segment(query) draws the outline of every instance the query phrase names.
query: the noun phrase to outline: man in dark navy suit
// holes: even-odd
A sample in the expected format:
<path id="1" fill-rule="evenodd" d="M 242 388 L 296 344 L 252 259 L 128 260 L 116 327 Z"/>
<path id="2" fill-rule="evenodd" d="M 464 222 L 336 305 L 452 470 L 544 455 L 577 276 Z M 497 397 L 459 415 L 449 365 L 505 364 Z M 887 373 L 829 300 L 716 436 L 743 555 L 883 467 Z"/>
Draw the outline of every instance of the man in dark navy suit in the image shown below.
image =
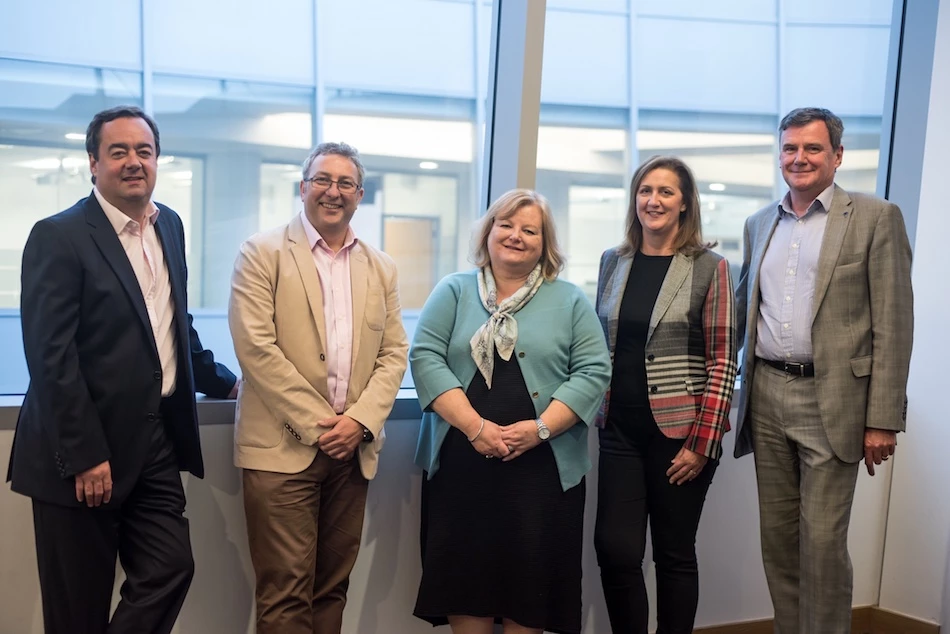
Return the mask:
<path id="1" fill-rule="evenodd" d="M 190 584 L 194 570 L 180 469 L 203 477 L 195 400 L 195 389 L 214 397 L 234 397 L 238 379 L 203 348 L 187 311 L 185 247 L 182 222 L 174 211 L 152 201 L 160 149 L 157 124 L 137 107 L 119 107 L 97 113 L 87 129 L 86 144 L 94 186 L 92 194 L 66 210 L 35 224 L 23 253 L 21 317 L 30 384 L 20 412 L 8 474 L 13 490 L 31 497 L 46 634 L 157 634 L 171 631 Z M 116 555 L 128 577 L 121 587 L 121 600 L 109 621 Z"/>

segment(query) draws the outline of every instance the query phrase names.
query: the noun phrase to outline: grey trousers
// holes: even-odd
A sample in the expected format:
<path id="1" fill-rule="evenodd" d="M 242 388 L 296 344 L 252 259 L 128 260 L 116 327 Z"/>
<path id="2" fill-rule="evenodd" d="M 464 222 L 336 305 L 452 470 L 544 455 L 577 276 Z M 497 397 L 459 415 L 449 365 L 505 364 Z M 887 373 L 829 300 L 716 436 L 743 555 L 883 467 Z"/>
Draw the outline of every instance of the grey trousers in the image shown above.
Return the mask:
<path id="1" fill-rule="evenodd" d="M 851 630 L 852 566 L 847 547 L 848 528 L 859 463 L 844 463 L 833 453 L 820 419 L 814 378 L 795 377 L 759 362 L 751 385 L 750 408 L 759 499 L 761 539 L 763 562 L 774 609 L 776 634 L 849 634 Z"/>

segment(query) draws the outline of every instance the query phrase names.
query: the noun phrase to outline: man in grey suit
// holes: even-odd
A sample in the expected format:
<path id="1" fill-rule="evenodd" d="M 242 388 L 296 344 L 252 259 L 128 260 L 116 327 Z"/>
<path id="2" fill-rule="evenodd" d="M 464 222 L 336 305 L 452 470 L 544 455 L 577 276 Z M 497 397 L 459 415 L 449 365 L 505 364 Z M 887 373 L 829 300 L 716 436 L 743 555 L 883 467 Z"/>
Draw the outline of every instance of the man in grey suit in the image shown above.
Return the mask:
<path id="1" fill-rule="evenodd" d="M 737 291 L 738 334 L 743 349 L 735 457 L 754 451 L 759 497 L 763 562 L 775 612 L 776 634 L 848 634 L 851 622 L 852 567 L 847 549 L 847 534 L 859 463 L 863 457 L 869 475 L 896 450 L 896 434 L 905 428 L 905 394 L 912 343 L 911 250 L 899 207 L 869 195 L 847 192 L 833 183 L 843 155 L 841 119 L 826 109 L 804 108 L 791 111 L 780 123 L 780 166 L 789 190 L 783 200 L 765 207 L 747 219 L 744 235 L 744 259 Z"/>

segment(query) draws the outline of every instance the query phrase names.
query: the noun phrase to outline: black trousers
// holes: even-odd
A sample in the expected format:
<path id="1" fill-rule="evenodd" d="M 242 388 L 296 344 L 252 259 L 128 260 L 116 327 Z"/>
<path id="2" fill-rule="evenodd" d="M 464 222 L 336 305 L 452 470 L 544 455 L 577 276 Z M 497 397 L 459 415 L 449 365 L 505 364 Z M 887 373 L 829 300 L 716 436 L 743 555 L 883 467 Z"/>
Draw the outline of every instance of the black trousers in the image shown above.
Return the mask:
<path id="1" fill-rule="evenodd" d="M 601 431 L 595 547 L 612 631 L 617 634 L 647 634 L 649 608 L 642 567 L 649 519 L 657 586 L 657 634 L 688 634 L 692 632 L 698 601 L 698 575 L 695 540 L 704 500 L 718 463 L 710 459 L 697 478 L 682 485 L 671 485 L 666 472 L 683 443 L 682 439 L 669 439 L 660 432 L 647 408 L 632 408 L 625 411 L 618 409 L 617 415 L 627 417 L 621 426 L 614 420 L 608 420 L 607 427 Z"/>
<path id="2" fill-rule="evenodd" d="M 152 432 L 149 459 L 132 492 L 117 508 L 66 507 L 33 500 L 33 513 L 45 632 L 52 634 L 167 634 L 173 627 L 191 582 L 194 570 L 187 520 L 184 516 L 185 497 L 172 444 L 159 421 Z M 113 592 L 115 564 L 117 555 L 127 577 L 120 590 L 121 600 L 111 618 L 109 612 Z"/>

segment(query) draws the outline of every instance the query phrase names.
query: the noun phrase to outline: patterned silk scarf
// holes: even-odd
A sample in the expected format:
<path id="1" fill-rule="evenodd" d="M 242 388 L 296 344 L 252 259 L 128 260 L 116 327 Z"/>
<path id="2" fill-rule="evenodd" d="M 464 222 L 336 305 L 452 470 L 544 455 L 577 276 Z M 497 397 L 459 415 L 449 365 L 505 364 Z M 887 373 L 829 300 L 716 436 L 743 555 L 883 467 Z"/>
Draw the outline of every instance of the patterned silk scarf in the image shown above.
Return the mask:
<path id="1" fill-rule="evenodd" d="M 490 315 L 488 319 L 476 332 L 470 341 L 473 360 L 484 378 L 489 389 L 491 389 L 494 363 L 494 351 L 497 347 L 500 358 L 509 361 L 518 337 L 518 325 L 513 315 L 525 306 L 534 296 L 544 281 L 541 271 L 541 265 L 537 264 L 529 275 L 524 285 L 510 297 L 498 304 L 495 281 L 489 265 L 480 269 L 477 274 L 478 291 L 481 302 Z"/>

